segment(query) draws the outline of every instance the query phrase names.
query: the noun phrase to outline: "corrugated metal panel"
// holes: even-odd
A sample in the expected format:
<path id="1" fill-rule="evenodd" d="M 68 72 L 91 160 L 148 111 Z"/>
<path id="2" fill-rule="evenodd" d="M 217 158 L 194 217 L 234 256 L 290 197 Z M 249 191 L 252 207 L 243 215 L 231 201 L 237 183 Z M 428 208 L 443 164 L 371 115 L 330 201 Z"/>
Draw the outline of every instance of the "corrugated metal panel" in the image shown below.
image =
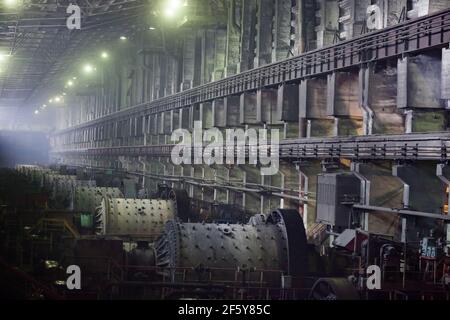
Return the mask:
<path id="1" fill-rule="evenodd" d="M 336 227 L 340 227 L 344 228 L 348 227 L 351 209 L 351 203 L 360 201 L 359 200 L 361 186 L 360 181 L 353 173 L 330 173 L 318 175 L 317 198 L 317 222 L 322 223 Z"/>
<path id="2" fill-rule="evenodd" d="M 450 100 L 450 49 L 443 49 L 442 54 L 442 98 L 445 99 Z"/>
<path id="3" fill-rule="evenodd" d="M 407 88 L 408 66 L 408 58 L 398 59 L 397 72 L 397 107 L 400 108 L 407 108 L 408 106 L 407 96 L 408 96 Z"/>

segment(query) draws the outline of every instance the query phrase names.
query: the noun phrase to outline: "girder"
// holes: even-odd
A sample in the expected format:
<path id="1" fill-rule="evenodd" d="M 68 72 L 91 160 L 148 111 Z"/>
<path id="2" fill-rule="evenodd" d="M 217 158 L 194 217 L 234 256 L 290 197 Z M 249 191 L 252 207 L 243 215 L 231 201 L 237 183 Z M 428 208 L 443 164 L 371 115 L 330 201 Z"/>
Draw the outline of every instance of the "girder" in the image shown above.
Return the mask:
<path id="1" fill-rule="evenodd" d="M 335 45 L 312 51 L 295 57 L 254 69 L 159 99 L 132 107 L 59 131 L 56 135 L 74 132 L 81 129 L 92 128 L 101 124 L 105 124 L 172 110 L 220 98 L 272 87 L 285 83 L 299 81 L 306 78 L 330 73 L 334 71 L 360 67 L 365 64 L 433 48 L 446 46 L 450 41 L 450 9 L 441 12 L 407 22 L 345 41 Z"/>
<path id="2" fill-rule="evenodd" d="M 279 159 L 297 160 L 295 159 L 331 159 L 345 158 L 359 160 L 370 159 L 393 160 L 429 160 L 446 161 L 450 156 L 450 132 L 445 132 L 432 133 L 395 135 L 379 135 L 350 137 L 318 138 L 283 140 L 279 146 Z M 100 148 L 90 148 L 71 150 L 54 150 L 53 155 L 75 155 L 98 156 L 139 156 L 170 157 L 174 145 L 152 145 L 148 146 L 131 146 Z M 245 151 L 247 156 L 256 149 L 251 146 L 247 146 Z M 236 146 L 234 153 L 238 154 Z"/>

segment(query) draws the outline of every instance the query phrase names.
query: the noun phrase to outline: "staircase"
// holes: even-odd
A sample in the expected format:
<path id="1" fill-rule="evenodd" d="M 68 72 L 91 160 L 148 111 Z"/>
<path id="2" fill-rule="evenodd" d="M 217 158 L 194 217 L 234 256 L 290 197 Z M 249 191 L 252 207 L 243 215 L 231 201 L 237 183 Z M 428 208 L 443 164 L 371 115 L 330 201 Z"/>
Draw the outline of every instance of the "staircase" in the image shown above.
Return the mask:
<path id="1" fill-rule="evenodd" d="M 79 238 L 80 235 L 73 223 L 64 218 L 60 219 L 47 218 L 43 218 L 38 221 L 38 223 L 33 227 L 32 231 L 40 231 L 46 233 L 56 233 L 63 234 L 72 238 Z"/>

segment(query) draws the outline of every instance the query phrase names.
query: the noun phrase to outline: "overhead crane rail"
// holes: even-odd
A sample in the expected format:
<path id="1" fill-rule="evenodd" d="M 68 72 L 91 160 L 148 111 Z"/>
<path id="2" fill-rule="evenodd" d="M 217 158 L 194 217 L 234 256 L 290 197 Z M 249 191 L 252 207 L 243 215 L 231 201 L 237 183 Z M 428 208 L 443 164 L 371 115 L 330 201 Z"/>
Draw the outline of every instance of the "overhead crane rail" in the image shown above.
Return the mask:
<path id="1" fill-rule="evenodd" d="M 56 132 L 56 136 L 89 128 L 115 121 L 121 121 L 137 117 L 143 117 L 153 114 L 173 110 L 208 101 L 249 91 L 253 91 L 266 87 L 271 87 L 288 82 L 297 81 L 307 77 L 315 76 L 372 62 L 437 47 L 442 47 L 450 43 L 450 8 L 440 12 L 406 22 L 329 46 L 302 54 L 298 56 L 257 68 L 165 97 L 116 112 L 94 120 Z"/>
<path id="2" fill-rule="evenodd" d="M 296 159 L 330 159 L 345 158 L 359 160 L 370 159 L 393 160 L 424 160 L 447 161 L 450 157 L 450 132 L 439 132 L 435 133 L 429 133 L 394 135 L 381 135 L 346 137 L 318 138 L 283 140 L 279 146 L 279 158 L 292 161 Z M 151 145 L 149 146 L 132 146 L 67 150 L 55 150 L 53 154 L 70 155 L 107 156 L 139 156 L 162 157 L 170 157 L 174 145 Z M 251 152 L 257 152 L 258 148 L 246 145 L 246 156 Z M 235 146 L 235 156 L 238 150 Z"/>

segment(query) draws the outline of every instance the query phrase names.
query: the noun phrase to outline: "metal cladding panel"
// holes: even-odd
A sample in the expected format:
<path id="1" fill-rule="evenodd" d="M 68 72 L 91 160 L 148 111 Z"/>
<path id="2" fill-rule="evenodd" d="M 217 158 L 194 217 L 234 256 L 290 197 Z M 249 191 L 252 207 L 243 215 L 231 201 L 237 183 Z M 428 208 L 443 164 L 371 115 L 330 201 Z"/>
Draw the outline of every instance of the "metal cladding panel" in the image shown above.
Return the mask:
<path id="1" fill-rule="evenodd" d="M 295 83 L 289 84 L 285 83 L 280 86 L 278 90 L 277 105 L 277 121 L 295 122 L 299 120 L 299 97 L 300 91 L 299 84 Z"/>
<path id="2" fill-rule="evenodd" d="M 317 214 L 317 222 L 326 224 L 330 225 L 334 225 L 335 221 L 336 201 L 336 175 L 318 175 L 317 190 L 317 208 L 316 206 Z"/>
<path id="3" fill-rule="evenodd" d="M 240 124 L 257 124 L 257 93 L 255 92 L 247 92 L 240 95 Z"/>
<path id="4" fill-rule="evenodd" d="M 233 95 L 235 96 L 229 96 L 225 97 L 224 102 L 226 117 L 226 125 L 229 126 L 237 126 L 239 125 L 240 115 L 240 96 L 239 96 Z"/>
<path id="5" fill-rule="evenodd" d="M 408 100 L 407 102 L 408 94 L 407 90 L 408 76 L 408 58 L 398 59 L 397 72 L 397 107 L 402 109 L 408 107 Z"/>
<path id="6" fill-rule="evenodd" d="M 347 228 L 348 226 L 350 215 L 350 207 L 349 203 L 359 200 L 361 185 L 360 181 L 353 173 L 333 173 L 331 174 L 326 174 L 318 175 L 317 198 L 317 222 L 337 227 Z"/>
<path id="7" fill-rule="evenodd" d="M 327 76 L 327 90 L 326 94 L 327 98 L 326 103 L 327 115 L 332 116 L 335 114 L 335 105 L 336 85 L 336 73 L 332 73 Z"/>
<path id="8" fill-rule="evenodd" d="M 213 101 L 212 106 L 213 119 L 214 123 L 213 122 L 213 127 L 226 127 L 226 112 L 223 99 L 217 99 Z"/>
<path id="9" fill-rule="evenodd" d="M 355 174 L 349 174 L 339 174 L 337 178 L 337 208 L 336 212 L 335 225 L 338 227 L 342 227 L 346 228 L 349 227 L 350 212 L 351 210 L 350 204 L 355 202 L 359 202 L 361 189 L 361 180 L 354 175 Z"/>
<path id="10" fill-rule="evenodd" d="M 442 80 L 442 98 L 445 99 L 450 100 L 450 49 L 443 49 L 442 54 L 442 76 L 441 74 Z"/>
<path id="11" fill-rule="evenodd" d="M 407 103 L 409 108 L 441 109 L 443 106 L 441 99 L 441 82 L 442 66 L 441 55 L 436 53 L 436 54 L 427 53 L 414 56 L 408 58 L 408 74 L 407 89 L 408 99 Z"/>
<path id="12" fill-rule="evenodd" d="M 307 90 L 308 84 L 307 80 L 302 80 L 299 86 L 299 118 L 306 118 L 307 116 Z"/>
<path id="13" fill-rule="evenodd" d="M 429 55 L 418 55 L 414 57 L 407 57 L 398 60 L 398 80 L 397 102 L 398 108 L 442 108 L 442 102 L 440 101 L 441 95 L 441 87 L 445 83 L 440 81 L 445 79 L 445 72 L 441 77 L 441 63 L 440 58 Z"/>
<path id="14" fill-rule="evenodd" d="M 304 80 L 304 101 L 306 109 L 306 117 L 312 119 L 318 119 L 327 118 L 329 115 L 327 104 L 328 104 L 328 79 L 325 77 L 317 77 L 310 79 Z"/>

